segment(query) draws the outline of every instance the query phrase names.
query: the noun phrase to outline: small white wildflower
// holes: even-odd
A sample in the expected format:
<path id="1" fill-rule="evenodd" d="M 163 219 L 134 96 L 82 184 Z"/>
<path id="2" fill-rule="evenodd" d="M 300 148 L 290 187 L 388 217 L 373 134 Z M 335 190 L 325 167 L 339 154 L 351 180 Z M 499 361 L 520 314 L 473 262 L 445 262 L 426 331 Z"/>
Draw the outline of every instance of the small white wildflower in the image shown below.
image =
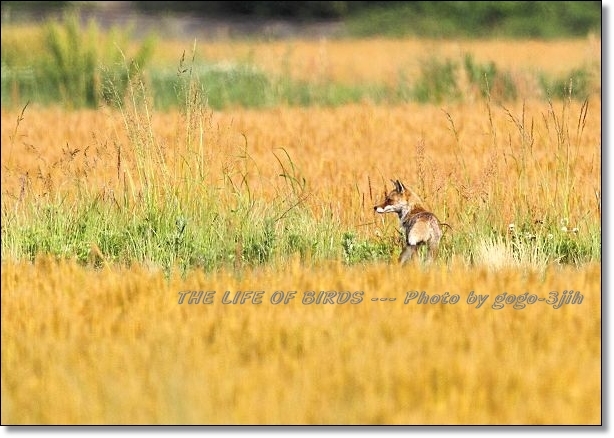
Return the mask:
<path id="1" fill-rule="evenodd" d="M 566 232 L 564 233 L 568 232 L 568 230 L 566 226 L 562 226 L 564 227 L 561 227 L 561 231 Z"/>

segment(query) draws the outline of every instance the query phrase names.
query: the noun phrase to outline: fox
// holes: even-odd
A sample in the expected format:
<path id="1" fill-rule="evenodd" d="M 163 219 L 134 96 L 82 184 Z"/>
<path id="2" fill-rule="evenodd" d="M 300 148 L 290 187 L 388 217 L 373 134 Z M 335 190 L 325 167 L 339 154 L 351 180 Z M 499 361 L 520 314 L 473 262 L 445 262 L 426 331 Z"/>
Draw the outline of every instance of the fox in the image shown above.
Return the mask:
<path id="1" fill-rule="evenodd" d="M 440 222 L 436 215 L 425 208 L 419 196 L 397 179 L 392 181 L 395 187 L 385 196 L 383 203 L 374 206 L 374 211 L 380 214 L 397 213 L 401 226 L 405 232 L 404 247 L 397 262 L 402 265 L 411 259 L 420 245 L 428 245 L 428 257 L 431 261 L 436 258 L 440 241 L 442 236 L 442 225 L 448 225 Z"/>

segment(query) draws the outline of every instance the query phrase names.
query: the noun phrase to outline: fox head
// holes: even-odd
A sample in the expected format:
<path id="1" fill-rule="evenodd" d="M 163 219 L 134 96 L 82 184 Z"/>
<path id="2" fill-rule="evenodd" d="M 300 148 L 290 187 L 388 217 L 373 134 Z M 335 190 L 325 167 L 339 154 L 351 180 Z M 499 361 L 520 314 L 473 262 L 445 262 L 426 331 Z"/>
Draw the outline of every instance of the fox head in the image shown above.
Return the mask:
<path id="1" fill-rule="evenodd" d="M 401 181 L 397 180 L 392 180 L 394 187 L 385 197 L 384 201 L 380 204 L 374 206 L 374 211 L 381 214 L 388 213 L 397 213 L 400 219 L 417 206 L 420 206 L 421 202 L 420 198 L 411 190 L 405 187 Z"/>

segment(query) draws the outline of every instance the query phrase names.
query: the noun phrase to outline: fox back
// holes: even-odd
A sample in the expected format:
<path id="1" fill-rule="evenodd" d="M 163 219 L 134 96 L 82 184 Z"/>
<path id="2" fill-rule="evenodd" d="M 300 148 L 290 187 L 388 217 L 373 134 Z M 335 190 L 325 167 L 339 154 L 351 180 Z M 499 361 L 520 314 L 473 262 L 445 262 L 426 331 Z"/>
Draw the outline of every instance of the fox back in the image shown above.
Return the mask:
<path id="1" fill-rule="evenodd" d="M 433 213 L 426 210 L 422 204 L 420 197 L 411 190 L 407 188 L 398 180 L 393 180 L 394 188 L 385 197 L 384 201 L 380 204 L 374 206 L 374 211 L 381 214 L 390 213 L 397 213 L 401 225 L 405 232 L 405 246 L 399 258 L 399 263 L 404 263 L 411 259 L 418 246 L 426 244 L 428 248 L 429 257 L 432 261 L 436 256 L 442 233 L 440 223 L 438 219 Z"/>

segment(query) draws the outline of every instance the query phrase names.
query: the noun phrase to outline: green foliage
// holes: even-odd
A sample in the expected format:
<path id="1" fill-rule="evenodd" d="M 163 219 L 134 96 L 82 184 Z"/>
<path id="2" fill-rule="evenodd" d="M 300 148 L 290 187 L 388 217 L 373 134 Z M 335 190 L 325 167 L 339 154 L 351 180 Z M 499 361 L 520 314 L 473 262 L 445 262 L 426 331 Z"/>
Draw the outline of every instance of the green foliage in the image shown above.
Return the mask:
<path id="1" fill-rule="evenodd" d="M 194 79 L 201 85 L 209 106 L 214 109 L 221 109 L 236 106 L 251 108 L 259 108 L 264 107 L 272 103 L 272 87 L 270 79 L 261 71 L 246 65 L 204 65 L 196 66 L 191 73 Z M 159 71 L 153 70 L 149 76 L 149 82 L 155 101 L 156 107 L 163 109 L 180 106 L 185 104 L 177 90 L 183 88 L 185 79 L 180 75 L 166 71 Z"/>
<path id="2" fill-rule="evenodd" d="M 262 228 L 259 227 L 252 230 L 244 238 L 242 257 L 245 262 L 251 264 L 263 264 L 270 261 L 276 244 L 276 238 L 274 226 L 274 220 L 271 218 L 265 218 L 262 224 Z"/>
<path id="3" fill-rule="evenodd" d="M 293 106 L 337 106 L 366 100 L 378 103 L 396 104 L 400 102 L 417 101 L 422 103 L 452 101 L 461 101 L 467 97 L 459 86 L 460 65 L 449 59 L 443 60 L 432 58 L 422 62 L 420 76 L 413 81 L 402 72 L 396 86 L 377 84 L 347 85 L 333 82 L 311 83 L 304 81 L 294 81 L 287 78 L 273 78 L 250 66 L 238 66 L 223 68 L 204 65 L 198 67 L 193 74 L 197 77 L 209 106 L 216 110 L 232 107 L 263 108 L 283 104 Z M 75 107 L 89 107 L 98 105 L 103 102 L 118 106 L 126 96 L 129 85 L 128 78 L 137 72 L 146 78 L 150 89 L 154 107 L 163 110 L 186 105 L 178 92 L 184 85 L 181 76 L 165 71 L 151 70 L 149 74 L 138 67 L 138 62 L 132 62 L 123 67 L 97 69 L 93 78 L 85 74 L 74 74 L 74 68 L 68 70 L 66 75 L 60 75 L 53 63 L 47 64 L 49 71 L 56 72 L 43 77 L 28 68 L 12 68 L 2 65 L 2 104 L 9 106 L 22 105 L 29 101 L 45 104 L 63 103 Z M 477 64 L 470 55 L 466 55 L 463 64 L 469 82 L 481 96 L 489 95 L 499 101 L 513 101 L 519 98 L 516 85 L 510 73 L 500 71 L 494 63 Z M 568 97 L 571 83 L 571 98 L 581 100 L 600 89 L 589 69 L 579 68 L 555 78 L 540 73 L 538 80 L 545 96 L 558 99 Z"/>
<path id="4" fill-rule="evenodd" d="M 414 96 L 417 101 L 422 102 L 433 102 L 440 103 L 443 101 L 456 100 L 460 99 L 461 94 L 457 84 L 457 65 L 453 62 L 449 60 L 441 61 L 435 58 L 430 58 L 421 64 L 421 75 L 414 86 Z"/>
<path id="5" fill-rule="evenodd" d="M 594 89 L 595 81 L 588 68 L 577 68 L 566 74 L 556 78 L 552 78 L 542 74 L 539 78 L 541 86 L 545 94 L 550 98 L 559 99 L 572 98 L 578 100 L 585 100 Z"/>
<path id="6" fill-rule="evenodd" d="M 345 264 L 353 264 L 367 262 L 380 261 L 384 260 L 389 261 L 393 252 L 393 247 L 389 243 L 382 241 L 378 242 L 362 241 L 358 241 L 354 232 L 344 232 L 342 238 L 341 242 Z"/>
<path id="7" fill-rule="evenodd" d="M 284 104 L 292 106 L 310 106 L 314 105 L 333 106 L 359 102 L 373 94 L 367 87 L 345 85 L 327 82 L 315 84 L 304 81 L 294 81 L 284 78 L 272 78 L 254 67 L 246 65 L 222 66 L 202 64 L 198 66 L 193 73 L 201 84 L 209 106 L 213 109 L 218 110 L 230 107 L 261 108 Z M 173 73 L 153 70 L 149 76 L 149 81 L 155 100 L 156 107 L 162 109 L 180 106 L 181 102 L 178 98 L 176 91 L 182 79 Z"/>
<path id="8" fill-rule="evenodd" d="M 600 260 L 600 245 L 592 238 L 600 235 L 598 230 L 582 230 L 582 233 L 592 237 L 588 238 L 579 238 L 580 229 L 576 228 L 568 229 L 555 222 L 548 223 L 534 222 L 527 221 L 516 226 L 514 230 L 509 233 L 508 240 L 512 256 L 517 260 L 534 262 L 541 259 L 541 263 L 580 264 L 586 260 Z"/>
<path id="9" fill-rule="evenodd" d="M 81 25 L 77 13 L 67 13 L 61 21 L 50 19 L 43 24 L 42 50 L 43 56 L 33 58 L 32 65 L 20 66 L 19 54 L 12 51 L 2 56 L 2 103 L 23 104 L 24 101 L 35 101 L 43 103 L 53 103 L 60 102 L 66 106 L 74 108 L 99 106 L 101 99 L 108 101 L 123 98 L 128 86 L 128 77 L 132 76 L 137 69 L 144 67 L 153 54 L 154 42 L 152 38 L 146 39 L 135 55 L 131 58 L 127 68 L 120 47 L 128 44 L 130 34 L 113 29 L 107 34 L 103 33 L 93 20 L 85 28 Z M 106 87 L 112 81 L 116 95 L 111 97 Z M 23 96 L 16 102 L 11 101 L 15 96 Z M 20 49 L 25 53 L 30 49 L 24 46 Z"/>
<path id="10" fill-rule="evenodd" d="M 79 107 L 88 105 L 94 106 L 98 103 L 97 88 L 98 77 L 96 61 L 98 57 L 97 53 L 98 33 L 95 24 L 91 23 L 89 27 L 85 32 L 81 32 L 78 16 L 74 15 L 66 18 L 62 25 L 52 21 L 46 24 L 44 36 L 44 42 L 49 56 L 43 63 L 43 74 L 49 81 L 50 88 L 57 91 L 61 100 L 74 106 Z"/>
<path id="11" fill-rule="evenodd" d="M 517 95 L 516 87 L 509 73 L 502 73 L 501 75 L 493 61 L 487 64 L 479 64 L 475 62 L 471 54 L 465 54 L 464 65 L 469 82 L 473 85 L 478 88 L 482 97 L 486 97 L 490 96 L 502 101 L 516 100 Z"/>
<path id="12" fill-rule="evenodd" d="M 479 2 L 459 1 L 415 1 L 413 2 L 378 2 L 357 10 L 346 19 L 348 33 L 352 36 L 364 36 L 386 35 L 392 37 L 412 36 L 442 38 L 490 38 L 494 37 L 533 38 L 557 38 L 583 36 L 590 32 L 601 33 L 601 2 L 592 1 L 588 2 L 574 1 L 557 2 L 539 1 L 483 1 Z"/>

